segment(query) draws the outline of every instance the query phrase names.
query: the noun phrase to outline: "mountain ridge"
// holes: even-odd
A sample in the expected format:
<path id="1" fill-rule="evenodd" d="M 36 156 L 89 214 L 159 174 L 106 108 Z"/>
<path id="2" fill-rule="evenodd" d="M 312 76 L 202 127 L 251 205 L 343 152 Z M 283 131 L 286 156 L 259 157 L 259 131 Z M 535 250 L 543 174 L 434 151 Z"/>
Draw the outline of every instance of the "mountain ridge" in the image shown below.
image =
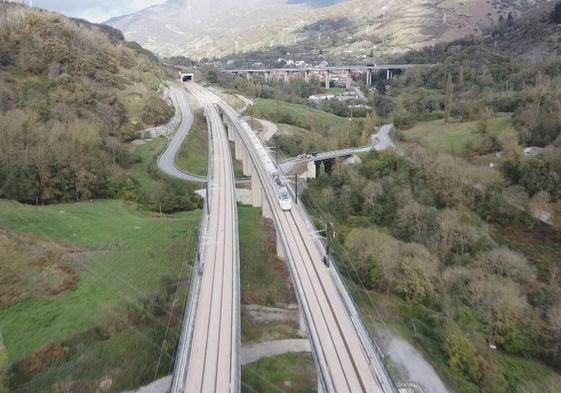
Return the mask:
<path id="1" fill-rule="evenodd" d="M 495 0 L 491 1 L 479 0 L 423 0 L 412 2 L 401 0 L 391 0 L 387 2 L 363 0 L 348 0 L 334 3 L 321 1 L 322 7 L 314 6 L 317 2 L 298 2 L 282 0 L 265 1 L 261 0 L 229 0 L 220 7 L 202 0 L 174 0 L 142 10 L 137 13 L 111 19 L 106 23 L 123 31 L 127 39 L 137 41 L 142 45 L 163 56 L 182 55 L 199 59 L 217 57 L 235 53 L 243 53 L 278 46 L 289 46 L 303 41 L 306 27 L 313 24 L 344 18 L 350 21 L 350 26 L 340 31 L 323 31 L 317 35 L 317 41 L 332 40 L 329 51 L 335 55 L 359 59 L 364 58 L 371 52 L 378 58 L 384 57 L 444 41 L 450 41 L 471 34 L 480 32 L 486 27 L 511 13 L 516 14 L 534 6 L 544 0 Z"/>

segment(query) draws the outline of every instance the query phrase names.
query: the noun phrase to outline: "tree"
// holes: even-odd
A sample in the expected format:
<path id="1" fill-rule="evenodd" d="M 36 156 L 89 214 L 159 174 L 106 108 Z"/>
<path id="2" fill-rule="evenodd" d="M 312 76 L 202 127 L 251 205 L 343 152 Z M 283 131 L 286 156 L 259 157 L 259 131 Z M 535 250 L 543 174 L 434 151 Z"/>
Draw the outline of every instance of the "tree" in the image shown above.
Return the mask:
<path id="1" fill-rule="evenodd" d="M 483 377 L 484 363 L 484 358 L 480 355 L 475 347 L 467 337 L 462 333 L 458 331 L 451 331 L 444 337 L 444 349 L 447 356 L 449 366 L 454 370 L 467 378 L 472 382 L 476 384 L 480 383 Z"/>
<path id="2" fill-rule="evenodd" d="M 556 362 L 559 354 L 559 350 L 561 347 L 561 305 L 556 304 L 549 311 L 547 315 L 547 328 L 550 335 L 553 346 L 553 361 Z"/>
<path id="3" fill-rule="evenodd" d="M 478 259 L 478 264 L 488 272 L 502 277 L 506 277 L 518 282 L 530 282 L 535 280 L 536 276 L 535 270 L 528 263 L 525 257 L 522 255 L 505 248 L 496 248 L 480 255 Z"/>
<path id="4" fill-rule="evenodd" d="M 446 88 L 445 110 L 445 123 L 449 123 L 449 118 L 451 113 L 453 96 L 453 88 L 452 77 L 451 73 L 448 73 L 447 77 Z"/>
<path id="5" fill-rule="evenodd" d="M 560 2 L 556 4 L 550 16 L 552 22 L 555 23 L 560 24 L 561 22 L 561 2 Z"/>
<path id="6" fill-rule="evenodd" d="M 365 145 L 369 143 L 369 139 L 371 134 L 372 134 L 376 127 L 379 123 L 379 119 L 374 110 L 362 121 L 362 129 L 360 141 L 361 145 Z"/>
<path id="7" fill-rule="evenodd" d="M 209 83 L 211 83 L 215 84 L 219 82 L 218 74 L 215 70 L 211 70 L 208 72 L 207 79 Z"/>
<path id="8" fill-rule="evenodd" d="M 2 338 L 0 335 L 0 393 L 8 393 L 9 391 L 7 385 L 7 377 L 6 373 L 7 363 L 7 355 L 4 347 L 3 345 Z"/>
<path id="9" fill-rule="evenodd" d="M 557 202 L 554 206 L 553 208 L 553 212 L 552 225 L 555 230 L 558 237 L 561 237 L 561 202 Z"/>

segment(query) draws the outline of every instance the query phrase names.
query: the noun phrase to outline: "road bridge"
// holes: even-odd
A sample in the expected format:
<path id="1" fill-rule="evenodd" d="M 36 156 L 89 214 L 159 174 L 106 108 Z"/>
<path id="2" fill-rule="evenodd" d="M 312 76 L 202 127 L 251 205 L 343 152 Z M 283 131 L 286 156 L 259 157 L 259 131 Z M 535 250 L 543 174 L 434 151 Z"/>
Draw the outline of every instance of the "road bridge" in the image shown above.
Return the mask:
<path id="1" fill-rule="evenodd" d="M 373 73 L 386 71 L 386 79 L 391 79 L 397 74 L 409 69 L 432 67 L 435 64 L 388 64 L 382 65 L 372 64 L 370 65 L 359 65 L 337 66 L 289 68 L 255 69 L 226 69 L 222 72 L 236 75 L 244 74 L 249 79 L 254 75 L 258 75 L 262 77 L 267 81 L 272 79 L 276 76 L 283 80 L 288 84 L 292 75 L 300 75 L 302 79 L 308 82 L 315 78 L 317 79 L 324 80 L 326 88 L 330 88 L 332 80 L 333 74 L 344 75 L 346 87 L 351 89 L 352 73 L 354 71 L 360 72 L 366 74 L 366 86 L 372 85 L 373 77 Z"/>
<path id="2" fill-rule="evenodd" d="M 306 175 L 307 178 L 315 178 L 317 174 L 317 164 L 325 161 L 348 157 L 352 156 L 356 154 L 367 153 L 374 150 L 379 151 L 384 151 L 394 147 L 394 144 L 391 140 L 389 133 L 393 127 L 392 123 L 380 127 L 379 132 L 371 137 L 374 141 L 370 144 L 362 146 L 338 150 L 314 154 L 305 154 L 285 160 L 280 163 L 280 167 L 284 173 L 288 174 L 292 172 L 297 165 L 304 164 L 308 164 Z"/>
<path id="3" fill-rule="evenodd" d="M 239 113 L 221 99 L 216 97 L 222 116 L 227 128 L 229 141 L 234 142 L 236 158 L 243 160 L 244 174 L 252 176 L 252 202 L 255 207 L 261 207 L 263 215 L 273 220 L 277 233 L 277 253 L 286 260 L 299 303 L 302 319 L 307 329 L 313 353 L 318 369 L 319 392 L 350 392 L 394 393 L 398 391 L 387 372 L 378 349 L 372 341 L 356 307 L 348 293 L 333 263 L 325 264 L 324 259 L 326 252 L 323 244 L 317 238 L 313 224 L 301 203 L 295 204 L 290 211 L 283 210 L 278 201 L 277 189 L 270 173 L 272 159 L 260 140 Z M 211 93 L 198 86 L 199 95 L 205 96 Z"/>

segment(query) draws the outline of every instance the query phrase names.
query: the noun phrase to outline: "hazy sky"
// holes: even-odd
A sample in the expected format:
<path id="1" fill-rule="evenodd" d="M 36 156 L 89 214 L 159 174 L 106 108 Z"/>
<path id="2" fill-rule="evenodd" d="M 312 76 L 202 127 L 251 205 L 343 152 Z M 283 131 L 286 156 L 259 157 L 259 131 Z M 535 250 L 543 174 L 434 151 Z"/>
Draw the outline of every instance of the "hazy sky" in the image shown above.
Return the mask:
<path id="1" fill-rule="evenodd" d="M 137 11 L 148 6 L 164 2 L 165 0 L 72 0 L 33 0 L 33 5 L 39 7 L 63 13 L 69 16 L 80 17 L 95 22 L 101 22 L 113 17 Z"/>

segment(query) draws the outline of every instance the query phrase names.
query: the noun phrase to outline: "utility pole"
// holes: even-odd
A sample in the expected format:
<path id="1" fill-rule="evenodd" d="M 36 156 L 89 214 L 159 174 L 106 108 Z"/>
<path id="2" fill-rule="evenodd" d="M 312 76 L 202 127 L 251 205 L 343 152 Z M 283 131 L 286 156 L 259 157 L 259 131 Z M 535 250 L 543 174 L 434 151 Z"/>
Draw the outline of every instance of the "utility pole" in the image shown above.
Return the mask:
<path id="1" fill-rule="evenodd" d="M 298 174 L 296 174 L 294 175 L 295 191 L 295 204 L 298 204 Z"/>
<path id="2" fill-rule="evenodd" d="M 330 246 L 330 242 L 331 234 L 332 230 L 331 223 L 327 223 L 325 231 L 326 235 L 326 253 L 323 259 L 325 265 L 328 267 L 330 266 L 330 252 L 331 254 Z"/>

